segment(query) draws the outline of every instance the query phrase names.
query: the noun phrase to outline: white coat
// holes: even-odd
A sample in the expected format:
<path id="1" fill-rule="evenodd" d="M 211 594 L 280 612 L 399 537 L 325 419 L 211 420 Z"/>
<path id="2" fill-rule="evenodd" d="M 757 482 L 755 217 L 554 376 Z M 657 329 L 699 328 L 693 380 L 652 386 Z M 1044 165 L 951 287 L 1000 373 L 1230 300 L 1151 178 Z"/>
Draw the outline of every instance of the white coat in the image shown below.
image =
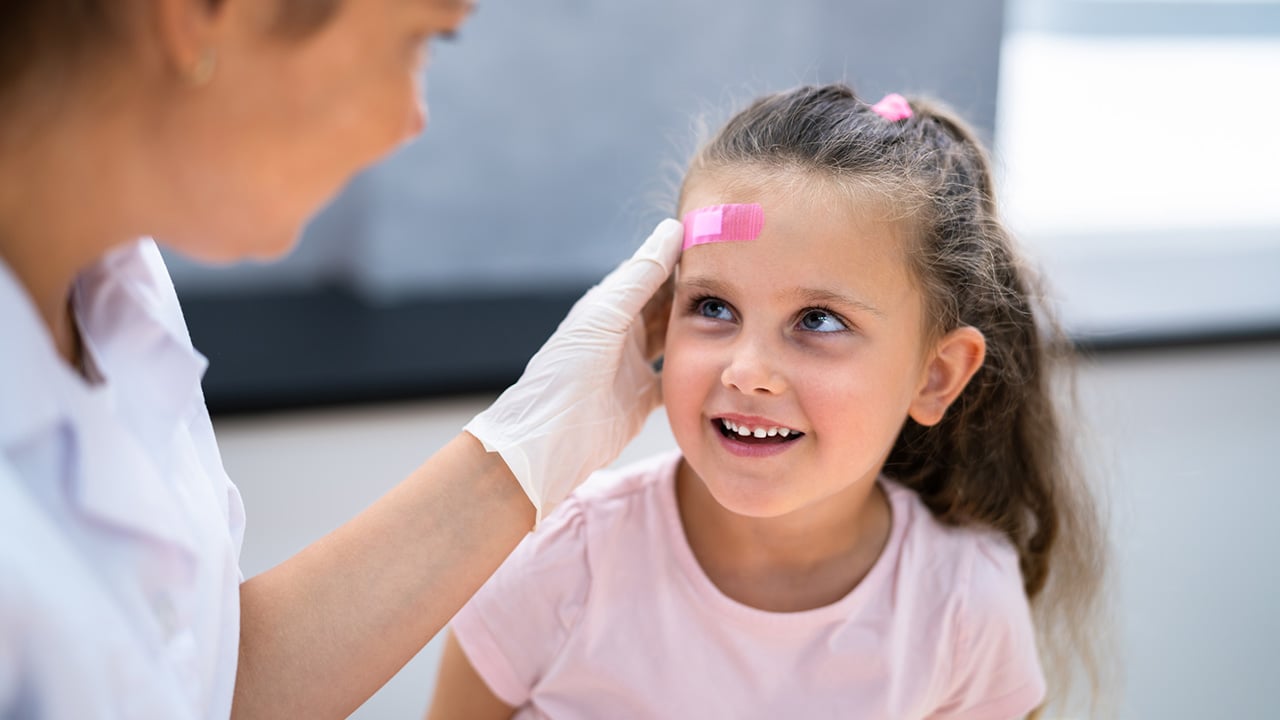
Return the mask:
<path id="1" fill-rule="evenodd" d="M 154 243 L 146 239 L 113 252 L 78 279 L 72 298 L 95 383 L 88 383 L 61 361 L 27 294 L 8 268 L 0 262 L 0 718 L 226 718 L 230 714 L 239 640 L 239 557 L 245 517 L 239 494 L 223 470 L 199 384 L 207 362 L 192 347 L 169 275 Z"/>

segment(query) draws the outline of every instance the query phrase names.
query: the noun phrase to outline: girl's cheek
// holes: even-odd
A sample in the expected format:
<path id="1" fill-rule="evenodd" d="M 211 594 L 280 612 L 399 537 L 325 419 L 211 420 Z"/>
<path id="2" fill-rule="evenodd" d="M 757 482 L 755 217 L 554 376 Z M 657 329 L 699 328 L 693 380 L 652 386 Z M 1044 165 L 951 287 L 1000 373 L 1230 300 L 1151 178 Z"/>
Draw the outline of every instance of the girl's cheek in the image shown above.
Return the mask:
<path id="1" fill-rule="evenodd" d="M 662 373 L 663 392 L 669 408 L 689 406 L 696 406 L 701 403 L 699 387 L 707 384 L 706 357 L 698 351 L 698 346 L 688 338 L 676 333 L 669 336 Z"/>

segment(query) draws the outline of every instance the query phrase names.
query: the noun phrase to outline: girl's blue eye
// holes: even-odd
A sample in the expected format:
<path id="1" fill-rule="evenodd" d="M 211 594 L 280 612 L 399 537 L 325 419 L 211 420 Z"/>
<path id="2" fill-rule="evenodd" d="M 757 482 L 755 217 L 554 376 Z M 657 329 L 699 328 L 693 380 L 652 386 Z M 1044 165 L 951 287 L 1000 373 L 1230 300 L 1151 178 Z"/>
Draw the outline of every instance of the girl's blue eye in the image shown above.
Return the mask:
<path id="1" fill-rule="evenodd" d="M 713 298 L 706 298 L 698 301 L 695 310 L 698 315 L 709 318 L 732 321 L 733 317 L 732 313 L 724 302 Z"/>
<path id="2" fill-rule="evenodd" d="M 825 310 L 814 308 L 804 312 L 799 321 L 804 330 L 818 332 L 836 332 L 848 329 L 842 321 L 832 314 Z"/>

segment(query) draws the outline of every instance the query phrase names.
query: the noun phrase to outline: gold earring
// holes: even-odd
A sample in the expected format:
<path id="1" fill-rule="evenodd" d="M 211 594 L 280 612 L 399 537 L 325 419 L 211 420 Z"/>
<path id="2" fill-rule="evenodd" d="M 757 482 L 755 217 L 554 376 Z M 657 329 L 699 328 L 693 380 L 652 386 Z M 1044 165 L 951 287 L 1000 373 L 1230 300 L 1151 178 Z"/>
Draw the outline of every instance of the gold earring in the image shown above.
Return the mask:
<path id="1" fill-rule="evenodd" d="M 217 64 L 217 58 L 216 51 L 211 48 L 204 49 L 200 56 L 188 72 L 188 77 L 191 83 L 198 87 L 206 85 L 212 80 Z"/>

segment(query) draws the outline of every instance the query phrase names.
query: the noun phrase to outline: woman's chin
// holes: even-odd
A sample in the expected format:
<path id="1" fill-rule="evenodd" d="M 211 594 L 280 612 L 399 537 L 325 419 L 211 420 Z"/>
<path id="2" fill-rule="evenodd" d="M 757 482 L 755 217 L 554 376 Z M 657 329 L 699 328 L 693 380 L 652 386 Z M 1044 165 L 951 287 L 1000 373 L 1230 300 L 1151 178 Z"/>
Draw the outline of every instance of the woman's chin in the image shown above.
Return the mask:
<path id="1" fill-rule="evenodd" d="M 193 260 L 210 265 L 227 265 L 245 261 L 266 262 L 278 260 L 289 254 L 298 244 L 301 232 L 294 231 L 265 232 L 259 231 L 251 234 L 242 232 L 231 233 L 224 237 L 186 241 L 175 241 L 165 238 L 155 238 L 159 242 Z"/>

